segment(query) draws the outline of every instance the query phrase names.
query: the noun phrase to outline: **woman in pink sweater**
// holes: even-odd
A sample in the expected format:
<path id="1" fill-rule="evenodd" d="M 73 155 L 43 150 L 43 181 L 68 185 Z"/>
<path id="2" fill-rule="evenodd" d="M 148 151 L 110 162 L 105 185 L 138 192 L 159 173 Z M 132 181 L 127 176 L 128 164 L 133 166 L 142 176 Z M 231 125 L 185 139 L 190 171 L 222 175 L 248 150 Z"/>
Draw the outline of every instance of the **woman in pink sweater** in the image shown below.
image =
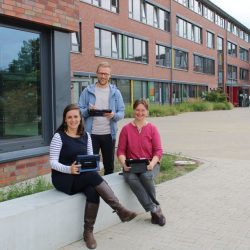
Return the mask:
<path id="1" fill-rule="evenodd" d="M 146 101 L 142 99 L 143 100 L 136 100 L 133 105 L 134 113 L 134 120 L 122 128 L 119 138 L 117 156 L 123 168 L 123 176 L 136 196 L 146 212 L 151 212 L 151 220 L 152 224 L 157 224 L 161 226 L 165 225 L 165 218 L 161 210 L 159 203 L 156 199 L 156 195 L 154 183 L 154 179 L 157 174 L 159 174 L 160 168 L 159 162 L 162 156 L 162 147 L 159 133 L 156 127 L 152 123 L 147 122 L 146 118 L 148 115 L 148 105 Z M 141 173 L 134 173 L 126 163 L 126 159 L 139 159 L 141 158 L 145 158 L 149 160 L 146 167 L 146 171 Z"/>

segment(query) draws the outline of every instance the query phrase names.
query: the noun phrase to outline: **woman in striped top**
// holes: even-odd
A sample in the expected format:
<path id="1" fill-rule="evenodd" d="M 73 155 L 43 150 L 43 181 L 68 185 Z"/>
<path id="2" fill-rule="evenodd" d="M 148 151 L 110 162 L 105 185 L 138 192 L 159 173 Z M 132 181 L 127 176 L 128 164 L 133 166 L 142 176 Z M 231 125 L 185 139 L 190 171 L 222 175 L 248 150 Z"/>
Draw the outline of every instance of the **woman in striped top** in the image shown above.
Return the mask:
<path id="1" fill-rule="evenodd" d="M 121 205 L 118 199 L 107 183 L 96 171 L 84 172 L 80 173 L 79 170 L 80 167 L 75 160 L 77 155 L 88 155 L 93 154 L 92 142 L 89 134 L 85 132 L 79 107 L 74 104 L 70 104 L 64 109 L 63 116 L 63 120 L 53 137 L 50 146 L 50 162 L 52 169 L 52 182 L 56 189 L 65 193 L 71 195 L 81 192 L 86 195 L 86 202 L 84 218 L 84 229 L 83 238 L 88 248 L 92 249 L 96 248 L 97 245 L 93 235 L 93 228 L 99 208 L 100 197 L 113 209 L 114 209 L 122 222 L 129 221 L 136 217 L 136 213 L 128 210 Z"/>

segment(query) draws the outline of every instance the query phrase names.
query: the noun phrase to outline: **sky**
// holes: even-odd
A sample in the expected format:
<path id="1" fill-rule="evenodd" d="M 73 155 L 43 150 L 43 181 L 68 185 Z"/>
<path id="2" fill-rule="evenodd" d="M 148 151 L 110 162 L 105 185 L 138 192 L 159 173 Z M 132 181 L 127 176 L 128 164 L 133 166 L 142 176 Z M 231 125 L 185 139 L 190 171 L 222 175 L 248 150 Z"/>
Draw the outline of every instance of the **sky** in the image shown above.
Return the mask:
<path id="1" fill-rule="evenodd" d="M 232 0 L 209 0 L 212 2 L 237 20 L 249 29 L 250 29 L 250 1 L 248 0 L 236 0 L 238 1 Z"/>

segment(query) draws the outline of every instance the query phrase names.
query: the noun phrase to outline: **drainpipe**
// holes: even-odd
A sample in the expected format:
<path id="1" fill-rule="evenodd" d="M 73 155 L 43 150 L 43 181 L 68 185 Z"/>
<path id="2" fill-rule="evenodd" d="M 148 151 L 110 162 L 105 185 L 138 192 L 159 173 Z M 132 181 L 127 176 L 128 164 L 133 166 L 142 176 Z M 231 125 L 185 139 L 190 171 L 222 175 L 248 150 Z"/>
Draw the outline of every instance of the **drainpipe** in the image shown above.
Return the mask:
<path id="1" fill-rule="evenodd" d="M 174 53 L 173 52 L 173 33 L 172 22 L 173 24 L 172 19 L 173 19 L 172 10 L 172 1 L 174 0 L 170 0 L 170 38 L 171 54 L 171 60 L 170 77 L 170 90 L 169 88 L 170 93 L 169 97 L 170 99 L 170 103 L 172 106 L 172 93 L 173 71 L 174 60 L 173 57 Z"/>

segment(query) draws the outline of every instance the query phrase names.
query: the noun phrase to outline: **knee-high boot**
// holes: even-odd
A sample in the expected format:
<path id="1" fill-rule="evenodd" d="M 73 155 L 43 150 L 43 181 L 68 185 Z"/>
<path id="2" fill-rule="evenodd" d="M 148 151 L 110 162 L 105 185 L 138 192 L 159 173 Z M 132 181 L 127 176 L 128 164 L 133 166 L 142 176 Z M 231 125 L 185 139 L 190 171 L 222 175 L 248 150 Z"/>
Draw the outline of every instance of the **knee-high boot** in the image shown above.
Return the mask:
<path id="1" fill-rule="evenodd" d="M 102 183 L 95 187 L 96 190 L 102 198 L 110 207 L 114 209 L 114 210 L 117 214 L 122 222 L 126 222 L 131 220 L 135 218 L 137 215 L 136 213 L 129 210 L 124 207 L 120 204 L 118 199 L 108 184 L 104 181 Z"/>
<path id="2" fill-rule="evenodd" d="M 85 211 L 84 218 L 84 227 L 83 238 L 86 243 L 86 246 L 90 249 L 95 249 L 97 246 L 97 244 L 93 234 L 94 224 L 97 216 L 99 205 L 99 204 L 88 202 L 86 201 Z"/>

